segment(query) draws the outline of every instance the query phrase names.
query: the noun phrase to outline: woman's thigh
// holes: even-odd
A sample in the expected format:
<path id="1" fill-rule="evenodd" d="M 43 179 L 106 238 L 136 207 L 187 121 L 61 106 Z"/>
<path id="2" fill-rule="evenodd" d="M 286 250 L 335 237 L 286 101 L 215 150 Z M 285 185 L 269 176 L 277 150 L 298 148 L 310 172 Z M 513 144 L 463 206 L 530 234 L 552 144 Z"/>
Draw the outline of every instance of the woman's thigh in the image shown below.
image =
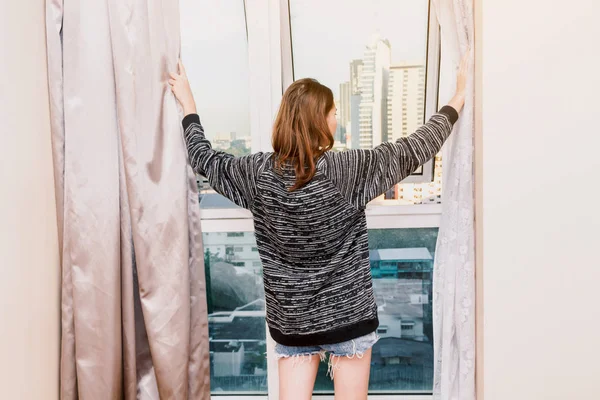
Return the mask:
<path id="1" fill-rule="evenodd" d="M 324 356 L 324 352 L 318 347 L 293 347 L 276 344 L 275 351 L 278 361 L 279 389 L 279 400 L 311 400 L 319 364 Z"/>
<path id="2" fill-rule="evenodd" d="M 334 381 L 335 399 L 354 400 L 366 400 L 367 398 L 371 361 L 372 347 L 379 339 L 376 333 L 374 332 L 358 338 L 337 344 L 323 346 L 324 349 L 330 352 L 328 373 Z"/>

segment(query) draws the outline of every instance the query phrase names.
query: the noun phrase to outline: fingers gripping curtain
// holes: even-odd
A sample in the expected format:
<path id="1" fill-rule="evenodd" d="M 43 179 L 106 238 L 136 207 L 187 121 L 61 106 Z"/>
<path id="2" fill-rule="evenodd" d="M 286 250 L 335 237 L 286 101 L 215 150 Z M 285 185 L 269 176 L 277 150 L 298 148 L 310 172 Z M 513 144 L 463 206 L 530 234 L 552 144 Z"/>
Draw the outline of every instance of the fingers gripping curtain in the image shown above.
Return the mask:
<path id="1" fill-rule="evenodd" d="M 441 400 L 475 400 L 475 291 L 474 262 L 474 197 L 473 174 L 473 132 L 474 128 L 473 99 L 473 68 L 471 68 L 465 95 L 465 105 L 450 141 L 445 148 L 444 160 L 449 160 L 444 170 L 443 212 L 439 230 L 434 269 L 434 368 L 434 398 Z M 452 68 L 447 75 L 455 77 L 454 73 L 464 53 L 473 48 L 473 0 L 432 0 L 441 27 L 442 65 Z M 471 51 L 471 65 L 473 65 L 473 56 Z"/>
<path id="2" fill-rule="evenodd" d="M 55 177 L 62 251 L 62 299 L 61 398 L 160 399 L 209 399 L 208 326 L 204 285 L 203 257 L 196 180 L 187 163 L 177 106 L 166 82 L 169 71 L 175 71 L 179 50 L 179 9 L 176 0 L 113 0 L 95 1 L 47 0 L 47 40 Z"/>

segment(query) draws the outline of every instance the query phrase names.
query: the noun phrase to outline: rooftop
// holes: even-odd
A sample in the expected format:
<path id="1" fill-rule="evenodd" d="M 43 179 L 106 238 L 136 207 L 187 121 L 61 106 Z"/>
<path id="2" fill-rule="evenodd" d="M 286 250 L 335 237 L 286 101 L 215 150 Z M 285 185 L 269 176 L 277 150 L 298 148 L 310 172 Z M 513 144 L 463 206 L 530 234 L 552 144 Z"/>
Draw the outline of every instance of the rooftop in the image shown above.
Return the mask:
<path id="1" fill-rule="evenodd" d="M 433 257 L 427 248 L 423 247 L 421 248 L 396 248 L 386 249 L 370 250 L 370 261 L 375 261 L 433 261 Z"/>
<path id="2" fill-rule="evenodd" d="M 226 209 L 239 208 L 238 206 L 223 196 L 219 194 L 215 193 L 200 194 L 200 208 L 205 209 Z"/>

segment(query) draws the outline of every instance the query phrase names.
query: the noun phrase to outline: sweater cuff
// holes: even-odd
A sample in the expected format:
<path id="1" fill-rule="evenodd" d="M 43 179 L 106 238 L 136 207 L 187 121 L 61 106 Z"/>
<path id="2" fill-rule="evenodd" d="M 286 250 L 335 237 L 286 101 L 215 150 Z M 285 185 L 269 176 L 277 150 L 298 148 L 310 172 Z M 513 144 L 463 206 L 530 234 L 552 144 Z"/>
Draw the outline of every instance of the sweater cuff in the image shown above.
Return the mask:
<path id="1" fill-rule="evenodd" d="M 459 118 L 459 114 L 458 113 L 452 106 L 446 105 L 439 110 L 439 113 L 447 116 L 451 124 L 454 125 L 458 119 Z"/>
<path id="2" fill-rule="evenodd" d="M 184 131 L 186 131 L 191 124 L 194 123 L 200 124 L 200 119 L 198 115 L 198 114 L 193 113 L 195 114 L 189 114 L 184 117 L 182 121 L 182 123 Z"/>

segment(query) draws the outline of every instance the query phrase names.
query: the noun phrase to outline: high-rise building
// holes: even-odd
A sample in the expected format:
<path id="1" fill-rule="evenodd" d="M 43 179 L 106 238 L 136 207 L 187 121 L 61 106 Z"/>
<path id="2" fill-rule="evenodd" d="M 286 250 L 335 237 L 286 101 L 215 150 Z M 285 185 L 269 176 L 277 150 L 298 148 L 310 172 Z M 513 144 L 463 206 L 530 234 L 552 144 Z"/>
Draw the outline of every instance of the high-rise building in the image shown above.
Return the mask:
<path id="1" fill-rule="evenodd" d="M 360 77 L 362 73 L 363 67 L 363 59 L 355 59 L 350 64 L 350 82 L 349 80 L 351 95 L 355 95 L 360 93 L 359 86 L 360 81 Z"/>
<path id="2" fill-rule="evenodd" d="M 401 137 L 404 137 L 414 132 L 418 127 L 424 123 L 425 95 L 425 67 L 420 64 L 402 64 L 390 66 L 389 74 L 388 92 L 387 105 L 387 130 L 389 135 L 388 140 L 396 140 Z"/>
<path id="3" fill-rule="evenodd" d="M 359 76 L 359 89 L 361 97 L 359 108 L 359 124 L 358 128 L 360 141 L 360 148 L 372 148 L 387 140 L 387 115 L 388 83 L 391 54 L 391 50 L 389 41 L 380 37 L 375 35 L 366 49 L 363 60 L 362 70 Z"/>
<path id="4" fill-rule="evenodd" d="M 358 94 L 351 95 L 350 104 L 350 108 L 351 120 L 349 125 L 347 128 L 350 132 L 351 141 L 349 148 L 356 149 L 360 148 L 359 116 L 361 100 L 361 96 L 359 92 Z"/>
<path id="5" fill-rule="evenodd" d="M 343 132 L 344 128 L 340 119 L 340 102 L 339 98 L 334 98 L 334 107 L 338 109 L 337 110 L 336 116 L 337 126 L 336 131 L 333 136 L 335 144 L 336 143 L 341 143 L 341 138 L 344 134 Z"/>
<path id="6" fill-rule="evenodd" d="M 339 139 L 341 143 L 346 143 L 346 136 L 348 128 L 350 124 L 351 118 L 350 109 L 351 111 L 351 104 L 350 82 L 345 82 L 339 85 L 339 103 L 337 104 L 338 110 L 338 121 L 339 119 L 338 129 L 340 133 Z"/>
<path id="7" fill-rule="evenodd" d="M 360 148 L 359 117 L 359 113 L 361 97 L 359 86 L 364 64 L 362 59 L 355 59 L 350 64 L 350 76 L 349 87 L 350 95 L 349 100 L 350 106 L 349 117 L 348 115 L 349 121 L 346 126 L 347 147 L 355 149 Z"/>

